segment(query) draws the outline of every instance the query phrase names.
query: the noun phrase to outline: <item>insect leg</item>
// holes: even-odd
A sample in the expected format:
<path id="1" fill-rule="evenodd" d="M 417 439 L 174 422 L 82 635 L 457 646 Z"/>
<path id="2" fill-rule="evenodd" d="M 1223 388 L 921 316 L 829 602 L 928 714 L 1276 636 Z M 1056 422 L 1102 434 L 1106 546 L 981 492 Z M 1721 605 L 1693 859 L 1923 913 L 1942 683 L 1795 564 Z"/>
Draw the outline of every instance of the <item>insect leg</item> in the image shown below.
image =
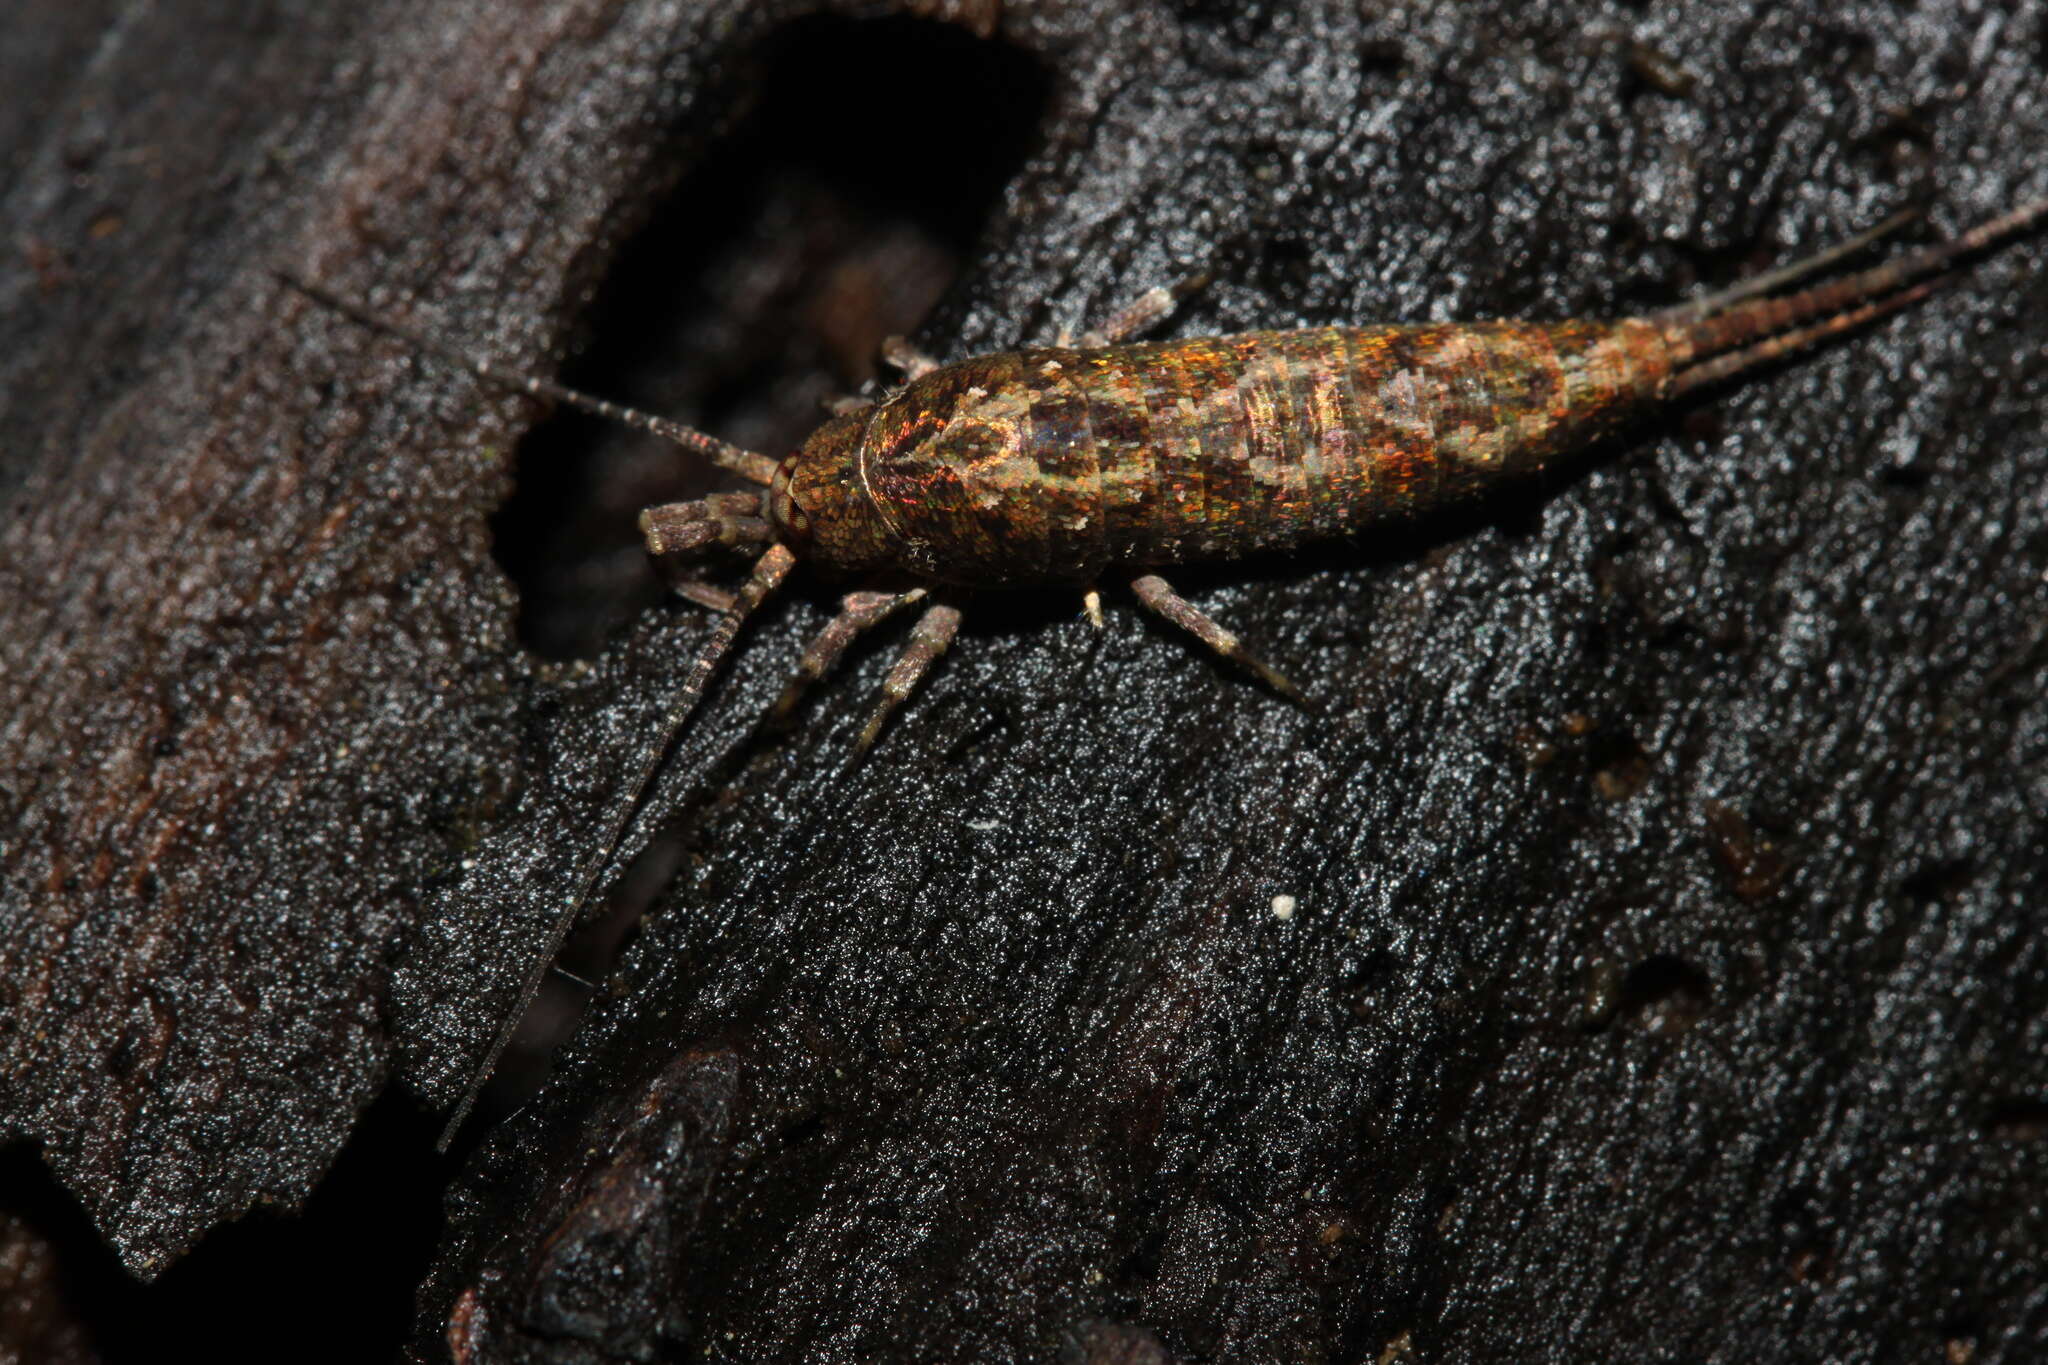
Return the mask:
<path id="1" fill-rule="evenodd" d="M 679 596 L 715 612 L 730 611 L 737 599 L 732 593 L 699 579 L 683 577 L 667 557 L 657 557 L 654 565 L 668 588 Z"/>
<path id="2" fill-rule="evenodd" d="M 702 500 L 665 504 L 644 508 L 638 522 L 650 553 L 658 558 L 716 547 L 726 548 L 765 543 L 772 538 L 771 528 L 761 516 L 760 496 L 751 492 L 712 493 Z"/>
<path id="3" fill-rule="evenodd" d="M 892 335 L 884 338 L 881 344 L 881 356 L 885 364 L 899 371 L 907 382 L 915 380 L 939 368 L 941 363 L 915 346 L 902 336 Z"/>
<path id="4" fill-rule="evenodd" d="M 767 717 L 771 723 L 782 724 L 793 712 L 807 689 L 828 674 L 857 637 L 888 618 L 901 608 L 925 597 L 924 588 L 899 593 L 857 592 L 844 596 L 841 610 L 807 646 L 794 676 Z"/>
<path id="5" fill-rule="evenodd" d="M 885 680 L 880 701 L 856 743 L 855 759 L 871 747 L 890 715 L 912 692 L 933 663 L 946 652 L 957 631 L 961 618 L 960 610 L 947 604 L 935 604 L 926 610 L 913 628 L 910 641 Z"/>
<path id="6" fill-rule="evenodd" d="M 1246 668 L 1285 696 L 1307 707 L 1309 701 L 1289 679 L 1244 649 L 1236 636 L 1179 595 L 1159 575 L 1143 575 L 1133 580 L 1132 587 L 1141 604 L 1171 623 L 1188 631 L 1221 655 Z"/>
<path id="7" fill-rule="evenodd" d="M 639 522 L 649 553 L 674 593 L 716 612 L 731 612 L 739 600 L 734 594 L 697 579 L 683 577 L 676 566 L 677 557 L 686 553 L 763 545 L 773 538 L 771 529 L 761 514 L 761 497 L 756 492 L 716 492 L 698 500 L 658 505 L 644 509 Z"/>
<path id="8" fill-rule="evenodd" d="M 1084 348 L 1108 346 L 1150 328 L 1169 316 L 1183 299 L 1207 286 L 1209 274 L 1204 271 L 1187 277 L 1172 287 L 1156 287 L 1147 291 L 1101 324 L 1082 333 L 1076 344 Z"/>
<path id="9" fill-rule="evenodd" d="M 712 611 L 723 612 L 731 610 L 736 600 L 734 595 L 713 585 L 695 579 L 678 579 L 670 583 L 671 589 L 680 596 Z"/>

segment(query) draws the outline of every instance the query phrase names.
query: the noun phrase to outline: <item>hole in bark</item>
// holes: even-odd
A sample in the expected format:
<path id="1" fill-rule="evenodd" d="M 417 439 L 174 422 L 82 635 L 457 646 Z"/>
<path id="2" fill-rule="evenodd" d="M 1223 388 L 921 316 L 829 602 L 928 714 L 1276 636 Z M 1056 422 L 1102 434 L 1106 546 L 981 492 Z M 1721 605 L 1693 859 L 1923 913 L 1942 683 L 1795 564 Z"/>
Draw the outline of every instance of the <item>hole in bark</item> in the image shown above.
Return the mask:
<path id="1" fill-rule="evenodd" d="M 1918 904 L 1931 904 L 1956 900 L 1969 885 L 1974 875 L 1974 868 L 1967 859 L 1949 858 L 1931 862 L 1921 867 L 1902 880 L 1901 889 L 1910 900 Z"/>
<path id="2" fill-rule="evenodd" d="M 1164 1216 L 1158 1198 L 1148 1198 L 1140 1203 L 1131 1222 L 1142 1231 L 1114 1270 L 1113 1277 L 1118 1283 L 1149 1282 L 1155 1280 L 1164 1264 L 1170 1220 Z"/>
<path id="3" fill-rule="evenodd" d="M 1626 800 L 1641 791 L 1654 774 L 1654 761 L 1637 739 L 1626 731 L 1614 730 L 1598 733 L 1588 745 L 1588 761 L 1593 770 L 1593 786 L 1599 797 L 1609 801 Z"/>
<path id="4" fill-rule="evenodd" d="M 860 21 L 820 16 L 788 25 L 732 87 L 753 103 L 625 245 L 578 329 L 589 344 L 562 369 L 562 382 L 688 422 L 753 449 L 782 456 L 822 421 L 821 400 L 855 389 L 871 376 L 882 336 L 912 331 L 956 276 L 1005 187 L 1034 145 L 1051 90 L 1048 74 L 1022 51 L 943 23 L 899 17 Z M 664 589 L 638 542 L 636 515 L 647 503 L 693 497 L 733 481 L 653 437 L 566 412 L 539 426 L 521 447 L 516 490 L 493 523 L 496 555 L 521 592 L 520 634 L 529 648 L 549 658 L 591 657 L 624 623 L 659 599 Z"/>
<path id="5" fill-rule="evenodd" d="M 1403 74 L 1409 64 L 1405 47 L 1395 37 L 1377 36 L 1366 40 L 1360 47 L 1359 59 L 1362 75 L 1389 78 Z"/>
<path id="6" fill-rule="evenodd" d="M 1916 492 L 1926 488 L 1932 479 L 1934 470 L 1929 465 L 1922 463 L 1889 464 L 1879 471 L 1878 478 L 1887 487 L 1908 492 Z"/>
<path id="7" fill-rule="evenodd" d="M 1249 272 L 1252 281 L 1258 289 L 1280 299 L 1298 300 L 1307 294 L 1314 277 L 1314 251 L 1306 241 L 1294 236 L 1274 236 L 1260 243 Z"/>
<path id="8" fill-rule="evenodd" d="M 1985 1121 L 1984 1128 L 1986 1136 L 1996 1141 L 2017 1142 L 2040 1142 L 2048 1139 L 2048 1100 L 2030 1099 L 2010 1100 L 1994 1108 Z"/>
<path id="9" fill-rule="evenodd" d="M 1648 1033 L 1674 1037 L 1687 1031 L 1703 1017 L 1711 1004 L 1712 982 L 1706 971 L 1680 958 L 1661 954 L 1649 957 L 1629 970 L 1621 984 L 1620 1011 L 1636 1018 Z"/>
<path id="10" fill-rule="evenodd" d="M 1273 27 L 1275 16 L 1273 7 L 1256 0 L 1180 0 L 1173 6 L 1184 26 L 1216 32 L 1238 47 L 1254 47 L 1264 40 Z"/>

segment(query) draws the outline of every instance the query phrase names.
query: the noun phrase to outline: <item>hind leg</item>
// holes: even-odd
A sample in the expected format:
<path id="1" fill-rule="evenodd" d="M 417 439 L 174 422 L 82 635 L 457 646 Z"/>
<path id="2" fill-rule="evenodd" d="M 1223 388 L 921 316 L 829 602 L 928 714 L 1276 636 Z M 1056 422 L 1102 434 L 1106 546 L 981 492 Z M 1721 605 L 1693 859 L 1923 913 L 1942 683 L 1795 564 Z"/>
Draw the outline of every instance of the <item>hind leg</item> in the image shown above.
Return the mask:
<path id="1" fill-rule="evenodd" d="M 926 610 L 913 628 L 910 641 L 885 680 L 882 697 L 855 745 L 855 759 L 872 746 L 892 712 L 910 696 L 931 665 L 946 652 L 958 630 L 962 614 L 957 608 L 944 604 L 935 604 Z"/>
<path id="2" fill-rule="evenodd" d="M 1132 587 L 1141 604 L 1171 623 L 1189 632 L 1219 654 L 1252 672 L 1285 696 L 1301 705 L 1308 706 L 1310 702 L 1289 679 L 1244 649 L 1236 636 L 1176 593 L 1166 581 L 1157 575 L 1145 575 L 1133 580 Z"/>

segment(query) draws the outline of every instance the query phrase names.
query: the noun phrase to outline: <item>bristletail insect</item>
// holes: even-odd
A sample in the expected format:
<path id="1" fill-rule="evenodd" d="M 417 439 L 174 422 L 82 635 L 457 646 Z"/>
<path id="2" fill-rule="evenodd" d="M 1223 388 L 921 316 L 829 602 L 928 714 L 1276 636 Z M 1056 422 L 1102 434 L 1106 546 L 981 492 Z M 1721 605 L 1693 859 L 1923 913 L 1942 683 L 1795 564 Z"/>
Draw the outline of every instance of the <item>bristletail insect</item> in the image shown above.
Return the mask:
<path id="1" fill-rule="evenodd" d="M 1343 538 L 1530 478 L 1673 401 L 1821 343 L 1915 303 L 1955 275 L 1963 260 L 2048 218 L 2047 198 L 2010 211 L 1956 237 L 1799 291 L 1782 292 L 1870 246 L 1914 215 L 1901 214 L 1839 246 L 1707 296 L 1621 320 L 1332 327 L 1141 343 L 1126 340 L 1169 314 L 1183 290 L 1155 289 L 1076 342 L 939 364 L 892 342 L 903 386 L 833 417 L 780 462 L 685 426 L 482 361 L 287 274 L 287 282 L 335 310 L 493 382 L 656 433 L 763 488 L 648 508 L 640 521 L 650 553 L 669 562 L 731 550 L 759 554 L 737 595 L 689 581 L 677 589 L 722 613 L 621 794 L 527 985 L 527 1001 L 630 822 L 641 795 L 747 620 L 800 563 L 861 585 L 808 647 L 775 712 L 785 715 L 861 634 L 910 605 L 924 605 L 855 749 L 863 752 L 956 635 L 963 590 L 1055 586 L 1082 588 L 1091 617 L 1100 613 L 1094 584 L 1123 572 L 1140 603 L 1295 699 L 1298 689 L 1159 577 L 1159 568 Z M 450 1119 L 452 1137 L 511 1036 L 514 1013 Z"/>

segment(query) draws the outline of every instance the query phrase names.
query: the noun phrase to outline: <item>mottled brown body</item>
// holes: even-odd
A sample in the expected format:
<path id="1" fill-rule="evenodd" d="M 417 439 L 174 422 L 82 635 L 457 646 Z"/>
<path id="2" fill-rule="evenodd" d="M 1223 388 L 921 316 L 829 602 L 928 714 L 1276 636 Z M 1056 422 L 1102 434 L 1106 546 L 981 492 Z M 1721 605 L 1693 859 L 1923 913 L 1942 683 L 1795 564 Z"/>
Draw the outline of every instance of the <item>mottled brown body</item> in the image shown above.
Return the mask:
<path id="1" fill-rule="evenodd" d="M 1638 319 L 1609 323 L 1495 323 L 1276 331 L 1090 349 L 1042 348 L 986 356 L 935 369 L 877 405 L 827 424 L 782 467 L 768 511 L 807 560 L 844 574 L 898 567 L 929 581 L 988 587 L 1089 583 L 1116 566 L 1155 567 L 1307 544 L 1417 515 L 1543 468 L 1639 416 L 1660 398 L 1673 370 L 1663 327 Z"/>
<path id="2" fill-rule="evenodd" d="M 802 686 L 828 673 L 857 637 L 912 604 L 922 610 L 857 746 L 863 750 L 954 637 L 962 616 L 951 589 L 1076 584 L 1099 620 L 1095 583 L 1121 568 L 1138 602 L 1293 697 L 1300 693 L 1152 570 L 1302 545 L 1408 519 L 1546 469 L 1669 400 L 1747 373 L 1918 301 L 1974 253 L 2048 219 L 2048 200 L 2036 200 L 1950 239 L 1794 293 L 1782 291 L 1872 244 L 1905 221 L 1898 217 L 1837 248 L 1649 316 L 1608 322 L 1504 322 L 1271 331 L 1158 343 L 1120 344 L 1170 312 L 1174 294 L 1154 289 L 1072 347 L 1032 348 L 939 365 L 898 344 L 905 386 L 829 421 L 780 463 L 677 423 L 475 360 L 305 283 L 298 286 L 346 313 L 452 359 L 485 378 L 653 431 L 766 488 L 647 508 L 641 522 L 651 553 L 666 560 L 715 549 L 759 549 L 751 575 L 736 594 L 691 581 L 678 590 L 724 612 L 619 802 L 554 931 L 557 945 L 631 819 L 640 795 L 747 620 L 801 562 L 863 583 L 810 645 L 776 713 L 787 714 Z M 454 1118 L 457 1124 L 512 1030 L 509 1022 Z"/>

